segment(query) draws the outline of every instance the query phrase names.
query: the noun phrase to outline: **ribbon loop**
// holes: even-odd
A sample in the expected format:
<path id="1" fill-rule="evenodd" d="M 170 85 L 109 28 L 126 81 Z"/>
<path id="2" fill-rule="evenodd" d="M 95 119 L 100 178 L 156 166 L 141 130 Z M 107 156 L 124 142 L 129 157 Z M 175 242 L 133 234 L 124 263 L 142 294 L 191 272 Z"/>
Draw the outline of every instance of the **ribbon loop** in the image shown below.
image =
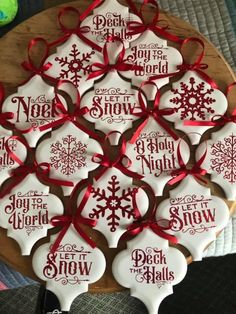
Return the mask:
<path id="1" fill-rule="evenodd" d="M 49 63 L 44 64 L 49 55 L 49 45 L 45 39 L 40 37 L 33 39 L 29 42 L 28 47 L 28 61 L 24 61 L 22 64 L 23 68 L 27 71 L 29 71 L 33 73 L 33 74 L 37 74 L 43 76 L 47 76 L 43 73 L 46 72 L 52 65 L 53 64 Z M 38 66 L 35 65 L 31 57 L 32 49 L 40 43 L 42 43 L 44 46 L 44 53 Z"/>
<path id="2" fill-rule="evenodd" d="M 70 36 L 74 34 L 78 36 L 81 40 L 92 48 L 100 52 L 102 51 L 102 48 L 92 41 L 83 35 L 90 32 L 90 27 L 88 26 L 81 26 L 81 23 L 84 18 L 89 15 L 90 12 L 97 6 L 102 2 L 100 1 L 95 1 L 95 3 L 82 14 L 83 18 L 82 19 L 79 10 L 75 8 L 70 6 L 62 8 L 59 12 L 58 17 L 58 22 L 62 31 L 65 35 L 57 40 L 56 40 L 49 44 L 49 46 L 54 46 L 67 40 Z M 76 27 L 72 28 L 68 28 L 63 22 L 63 17 L 64 17 L 69 13 L 75 13 L 77 17 L 76 23 L 77 21 L 77 23 Z"/>

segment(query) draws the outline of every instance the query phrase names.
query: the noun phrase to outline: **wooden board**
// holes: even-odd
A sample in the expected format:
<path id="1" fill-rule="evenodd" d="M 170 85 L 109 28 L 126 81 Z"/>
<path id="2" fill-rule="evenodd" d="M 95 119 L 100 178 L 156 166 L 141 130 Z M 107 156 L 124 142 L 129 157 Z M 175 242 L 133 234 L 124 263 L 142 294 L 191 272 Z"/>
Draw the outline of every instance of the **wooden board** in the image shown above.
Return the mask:
<path id="1" fill-rule="evenodd" d="M 46 40 L 51 41 L 59 37 L 61 33 L 56 21 L 59 7 L 54 7 L 43 12 L 33 17 L 19 25 L 0 40 L 0 81 L 4 83 L 7 95 L 16 91 L 18 85 L 28 78 L 29 74 L 22 69 L 20 65 L 22 61 L 27 59 L 27 46 L 30 39 L 37 37 L 44 37 Z M 228 84 L 235 80 L 235 76 L 223 57 L 212 45 L 187 23 L 180 19 L 163 12 L 160 18 L 166 20 L 170 27 L 171 32 L 181 37 L 188 37 L 193 36 L 201 38 L 206 43 L 206 55 L 203 62 L 209 64 L 208 74 L 213 77 L 223 91 L 224 91 Z M 4 261 L 18 271 L 32 278 L 37 279 L 33 272 L 31 264 L 31 257 L 25 257 L 21 256 L 18 244 L 13 239 L 6 237 L 6 230 L 0 229 L 0 259 Z M 125 247 L 125 244 L 117 249 L 108 249 L 105 239 L 94 230 L 93 235 L 98 242 L 100 247 L 106 255 L 108 267 L 106 272 L 102 279 L 91 286 L 90 291 L 97 292 L 111 292 L 120 290 L 121 288 L 114 280 L 111 273 L 111 267 L 112 261 L 117 252 Z M 91 1 L 79 1 L 67 3 L 65 5 L 71 5 L 76 7 L 83 11 Z M 194 51 L 197 47 L 194 46 L 186 52 L 186 57 L 191 63 L 191 56 L 194 56 Z M 213 184 L 213 193 L 216 193 L 223 198 L 223 192 Z M 41 244 L 49 241 L 49 237 L 37 243 L 32 252 Z M 147 20 L 151 18 L 153 10 L 146 9 L 146 13 Z M 234 210 L 234 204 L 228 202 L 231 212 Z M 232 104 L 228 110 L 232 111 Z"/>

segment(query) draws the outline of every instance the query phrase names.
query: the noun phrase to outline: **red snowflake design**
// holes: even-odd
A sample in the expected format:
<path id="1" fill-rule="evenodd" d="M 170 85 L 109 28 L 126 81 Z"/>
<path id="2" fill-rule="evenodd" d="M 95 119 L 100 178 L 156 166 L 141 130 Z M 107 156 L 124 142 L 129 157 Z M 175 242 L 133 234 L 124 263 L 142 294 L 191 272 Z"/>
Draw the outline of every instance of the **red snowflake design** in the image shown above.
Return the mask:
<path id="1" fill-rule="evenodd" d="M 90 60 L 93 54 L 95 54 L 95 51 L 93 50 L 89 53 L 82 53 L 82 57 L 80 57 L 81 53 L 78 48 L 76 44 L 73 44 L 69 56 L 61 57 L 56 57 L 55 60 L 56 61 L 61 65 L 61 72 L 59 76 L 59 78 L 64 79 L 68 79 L 77 87 L 79 87 L 80 79 L 84 76 L 88 75 L 90 73 L 91 69 L 91 64 L 87 64 Z M 64 67 L 65 69 L 62 68 Z"/>
<path id="2" fill-rule="evenodd" d="M 134 216 L 133 207 L 133 198 L 136 192 L 137 192 L 137 188 L 132 188 L 128 187 L 127 189 L 122 189 L 122 191 L 116 176 L 115 175 L 111 177 L 111 181 L 108 181 L 108 185 L 106 189 L 94 188 L 91 191 L 93 198 L 97 198 L 96 199 L 98 203 L 95 208 L 92 209 L 93 213 L 89 213 L 89 217 L 99 219 L 100 216 L 104 218 L 107 213 L 106 219 L 108 222 L 108 226 L 110 226 L 110 231 L 114 233 L 119 225 L 120 218 L 121 220 L 120 213 L 122 217 L 126 217 L 129 219 Z M 99 204 L 100 201 L 103 204 Z"/>
<path id="3" fill-rule="evenodd" d="M 56 156 L 50 157 L 50 159 L 52 168 L 53 166 L 56 170 L 60 170 L 60 172 L 68 176 L 72 174 L 77 170 L 85 166 L 86 166 L 86 156 L 87 150 L 86 152 L 87 145 L 80 142 L 76 140 L 76 138 L 71 135 L 67 135 L 67 136 L 62 138 L 62 142 L 58 141 L 55 143 L 51 144 L 51 148 L 50 153 Z"/>
<path id="4" fill-rule="evenodd" d="M 219 141 L 211 146 L 211 153 L 215 158 L 211 160 L 211 169 L 215 171 L 219 174 L 224 174 L 223 178 L 227 180 L 232 184 L 236 182 L 236 136 L 232 134 L 224 139 L 224 142 Z"/>
<path id="5" fill-rule="evenodd" d="M 216 100 L 208 96 L 213 93 L 214 89 L 210 88 L 205 90 L 205 84 L 206 83 L 202 82 L 197 85 L 195 80 L 192 76 L 189 81 L 190 86 L 182 81 L 180 84 L 180 91 L 177 89 L 173 89 L 170 91 L 174 94 L 179 95 L 169 100 L 172 103 L 177 105 L 174 110 L 181 113 L 180 118 L 182 120 L 188 118 L 191 120 L 196 120 L 197 117 L 203 120 L 207 119 L 206 118 L 206 112 L 213 114 L 215 111 L 209 106 L 216 101 Z"/>

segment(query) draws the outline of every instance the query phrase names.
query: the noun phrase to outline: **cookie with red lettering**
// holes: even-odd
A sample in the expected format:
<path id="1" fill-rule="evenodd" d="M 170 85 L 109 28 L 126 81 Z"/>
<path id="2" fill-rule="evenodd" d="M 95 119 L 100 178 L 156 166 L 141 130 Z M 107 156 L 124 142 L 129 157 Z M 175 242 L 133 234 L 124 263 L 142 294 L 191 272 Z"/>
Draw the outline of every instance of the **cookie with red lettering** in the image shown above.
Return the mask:
<path id="1" fill-rule="evenodd" d="M 64 210 L 61 200 L 56 196 L 50 193 L 49 192 L 49 187 L 40 183 L 35 174 L 29 174 L 21 183 L 21 184 L 12 189 L 11 192 L 1 199 L 1 204 L 2 208 L 0 220 L 0 226 L 8 230 L 7 235 L 17 241 L 21 249 L 22 255 L 29 255 L 34 244 L 40 239 L 47 235 L 47 230 L 52 228 L 50 221 L 51 218 L 56 215 L 62 215 Z"/>
<path id="2" fill-rule="evenodd" d="M 143 82 L 148 80 L 152 76 L 165 74 L 172 73 L 177 71 L 177 66 L 182 64 L 182 57 L 179 51 L 173 47 L 167 46 L 167 40 L 157 37 L 151 30 L 146 30 L 143 34 L 130 44 L 130 48 L 126 50 L 125 57 L 130 62 L 138 66 L 142 66 L 144 68 L 141 70 L 136 68 L 134 71 L 120 72 L 123 76 L 131 80 L 133 85 L 139 87 Z M 155 97 L 156 91 L 155 87 L 151 86 L 145 86 L 145 92 L 148 98 L 153 100 Z M 160 88 L 165 85 L 169 83 L 169 79 L 170 78 L 166 77 L 155 80 L 156 85 Z"/>
<path id="3" fill-rule="evenodd" d="M 152 188 L 156 196 L 162 195 L 165 185 L 172 177 L 171 173 L 180 167 L 177 155 L 178 145 L 181 152 L 184 163 L 188 162 L 190 155 L 190 151 L 186 142 L 181 139 L 176 140 L 161 127 L 153 117 L 149 117 L 147 122 L 134 143 L 127 143 L 126 155 L 128 156 L 131 161 L 130 170 L 138 173 L 144 176 L 142 180 L 148 183 Z"/>
<path id="4" fill-rule="evenodd" d="M 57 249 L 53 253 L 51 250 L 53 244 L 58 234 L 51 236 L 51 242 L 39 247 L 33 255 L 33 268 L 36 274 L 41 280 L 46 281 L 46 288 L 54 293 L 57 297 L 60 303 L 62 311 L 69 311 L 73 300 L 80 294 L 88 291 L 88 285 L 95 282 L 101 278 L 106 268 L 106 260 L 101 250 L 97 248 L 93 248 L 80 237 L 74 227 L 70 226 Z"/>
<path id="5" fill-rule="evenodd" d="M 2 111 L 5 112 L 13 112 L 14 116 L 11 122 L 15 124 L 16 128 L 23 130 L 29 130 L 24 135 L 28 142 L 31 147 L 35 147 L 40 137 L 44 135 L 47 131 L 40 131 L 38 127 L 45 125 L 58 119 L 55 109 L 55 88 L 45 83 L 40 75 L 34 75 L 28 82 L 23 85 L 19 86 L 17 93 L 11 95 L 4 101 Z M 66 104 L 62 97 L 60 97 L 61 100 L 66 108 L 67 108 Z"/>
<path id="6" fill-rule="evenodd" d="M 129 8 L 121 4 L 115 0 L 111 1 L 109 0 L 105 0 L 99 7 L 94 9 L 93 14 L 85 18 L 81 24 L 81 26 L 89 26 L 90 32 L 86 33 L 85 36 L 102 47 L 106 41 L 107 38 L 111 36 L 119 37 L 124 41 L 125 47 L 129 47 L 129 43 L 140 35 L 128 35 L 127 23 L 134 20 L 137 21 L 142 21 L 138 16 L 134 14 L 129 12 Z"/>
<path id="7" fill-rule="evenodd" d="M 170 191 L 170 198 L 160 203 L 157 209 L 157 222 L 161 217 L 172 221 L 171 231 L 176 237 L 179 243 L 181 244 L 189 250 L 194 261 L 198 261 L 202 259 L 202 256 L 205 249 L 210 243 L 216 239 L 216 234 L 225 228 L 229 220 L 229 210 L 227 205 L 221 198 L 211 195 L 210 189 L 199 184 L 193 177 L 189 175 L 173 190 Z"/>
<path id="8" fill-rule="evenodd" d="M 132 127 L 132 122 L 140 118 L 134 115 L 140 112 L 140 107 L 138 103 L 138 91 L 132 88 L 130 83 L 122 79 L 116 71 L 111 71 L 106 74 L 105 78 L 95 84 L 93 90 L 84 95 L 81 101 L 81 107 L 86 107 L 90 110 L 84 115 L 84 118 L 91 122 L 95 123 L 95 128 L 107 134 L 114 131 L 119 131 L 110 135 L 109 139 L 112 145 L 117 145 L 121 134 Z"/>
<path id="9" fill-rule="evenodd" d="M 135 297 L 141 300 L 145 305 L 150 314 L 156 314 L 163 299 L 174 292 L 172 286 L 177 284 L 183 280 L 186 274 L 187 268 L 187 264 L 185 256 L 177 249 L 169 246 L 168 241 L 158 236 L 152 231 L 149 229 L 145 229 L 132 240 L 127 243 L 127 249 L 119 253 L 115 258 L 112 267 L 112 271 L 115 278 L 118 283 L 123 286 L 130 289 L 131 296 Z"/>

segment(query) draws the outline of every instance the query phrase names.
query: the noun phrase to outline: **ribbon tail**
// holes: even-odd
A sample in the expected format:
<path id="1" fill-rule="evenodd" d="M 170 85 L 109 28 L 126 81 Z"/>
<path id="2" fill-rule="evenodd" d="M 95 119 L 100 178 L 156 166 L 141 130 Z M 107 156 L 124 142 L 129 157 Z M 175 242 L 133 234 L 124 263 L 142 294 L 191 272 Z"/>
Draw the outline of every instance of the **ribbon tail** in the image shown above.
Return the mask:
<path id="1" fill-rule="evenodd" d="M 51 248 L 50 252 L 52 253 L 56 253 L 55 252 L 59 246 L 66 233 L 70 226 L 71 222 L 69 223 L 67 223 L 59 233 L 54 243 Z"/>
<path id="2" fill-rule="evenodd" d="M 169 181 L 168 182 L 169 185 L 173 185 L 177 183 L 186 177 L 186 173 L 183 173 L 174 178 Z"/>
<path id="3" fill-rule="evenodd" d="M 155 119 L 160 126 L 172 137 L 175 141 L 179 139 L 179 137 L 174 132 L 165 122 L 158 118 L 155 118 Z"/>
<path id="4" fill-rule="evenodd" d="M 44 125 L 40 126 L 39 129 L 41 132 L 44 131 L 45 131 L 58 126 L 63 124 L 63 123 L 68 120 L 64 118 L 62 118 Z"/>
<path id="5" fill-rule="evenodd" d="M 91 130 L 88 129 L 84 126 L 76 121 L 73 121 L 74 125 L 78 127 L 81 130 L 86 133 L 91 137 L 101 143 L 101 137 L 96 134 L 96 133 Z"/>
<path id="6" fill-rule="evenodd" d="M 162 238 L 163 238 L 171 242 L 172 243 L 176 244 L 178 243 L 178 239 L 174 236 L 169 234 L 162 230 L 157 226 L 152 226 L 151 228 L 153 232 Z"/>
<path id="7" fill-rule="evenodd" d="M 78 37 L 85 43 L 92 48 L 98 51 L 98 52 L 102 52 L 102 48 L 95 43 L 90 40 L 84 36 L 84 35 L 80 33 L 81 34 L 77 34 Z"/>
<path id="8" fill-rule="evenodd" d="M 141 132 L 147 123 L 148 121 L 148 119 L 145 119 L 139 126 L 137 129 L 129 142 L 132 144 L 134 144 L 138 138 Z"/>
<path id="9" fill-rule="evenodd" d="M 200 70 L 196 69 L 195 71 L 199 74 L 200 77 L 204 80 L 214 89 L 219 89 L 219 88 L 215 81 L 212 80 L 207 74 Z"/>
<path id="10" fill-rule="evenodd" d="M 62 180 L 56 179 L 51 178 L 45 175 L 40 175 L 40 178 L 46 182 L 57 185 L 58 186 L 62 186 L 73 187 L 74 185 L 75 184 L 71 181 Z"/>
<path id="11" fill-rule="evenodd" d="M 82 238 L 94 249 L 96 246 L 95 242 L 78 226 L 76 225 L 78 224 L 74 224 L 74 226 L 77 231 Z"/>
<path id="12" fill-rule="evenodd" d="M 220 122 L 206 121 L 199 121 L 187 120 L 186 122 L 185 120 L 183 124 L 187 126 L 210 126 L 214 127 L 215 126 L 220 125 Z"/>
<path id="13" fill-rule="evenodd" d="M 117 165 L 116 166 L 117 170 L 118 169 L 124 174 L 135 179 L 137 179 L 141 180 L 143 177 L 143 176 L 126 168 L 124 166 L 120 166 L 119 164 Z"/>
<path id="14" fill-rule="evenodd" d="M 20 177 L 15 178 L 15 180 L 9 184 L 6 188 L 2 188 L 0 194 L 0 199 L 4 198 L 7 195 L 21 182 L 23 181 L 28 174 L 24 175 L 23 175 Z"/>

